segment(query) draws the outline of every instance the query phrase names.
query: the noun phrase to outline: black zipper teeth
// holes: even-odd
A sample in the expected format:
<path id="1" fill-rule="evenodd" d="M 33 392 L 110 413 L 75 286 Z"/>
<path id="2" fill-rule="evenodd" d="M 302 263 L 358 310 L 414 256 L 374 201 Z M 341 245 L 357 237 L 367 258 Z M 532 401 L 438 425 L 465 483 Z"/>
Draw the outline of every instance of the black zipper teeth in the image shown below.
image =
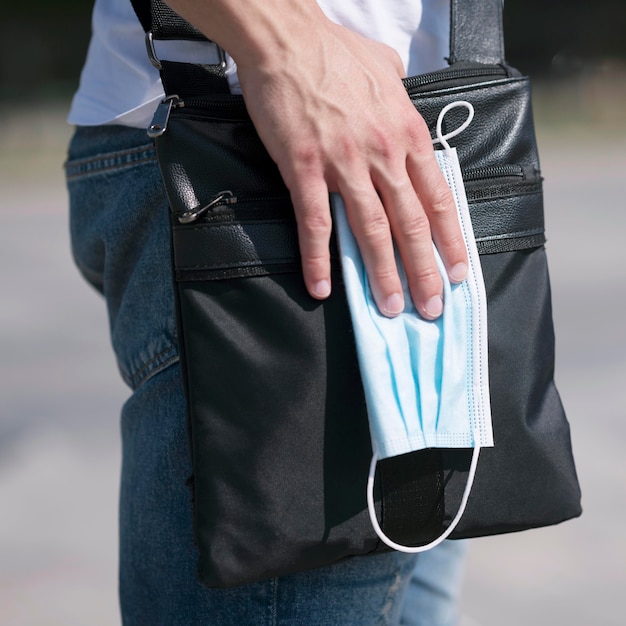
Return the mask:
<path id="1" fill-rule="evenodd" d="M 289 194 L 285 195 L 263 196 L 259 197 L 249 198 L 237 196 L 236 202 L 231 202 L 221 201 L 214 204 L 209 210 L 198 217 L 197 220 L 190 223 L 207 222 L 221 219 L 219 215 L 215 215 L 215 210 L 228 206 L 245 208 L 245 204 L 251 204 L 271 202 L 286 202 L 290 200 Z"/>
<path id="2" fill-rule="evenodd" d="M 291 197 L 287 194 L 282 195 L 256 196 L 251 198 L 238 196 L 237 202 L 233 203 L 238 205 L 243 204 L 259 203 L 272 202 L 279 202 L 288 201 Z M 220 206 L 219 204 L 215 206 Z"/>
<path id="3" fill-rule="evenodd" d="M 462 177 L 465 182 L 486 180 L 490 179 L 515 177 L 520 178 L 526 178 L 522 166 L 513 164 L 504 164 L 500 165 L 488 166 L 462 171 Z M 290 200 L 289 194 L 283 195 L 275 195 L 248 197 L 237 196 L 237 201 L 232 203 L 221 201 L 212 206 L 210 210 L 206 213 L 203 219 L 206 220 L 210 219 L 211 215 L 215 210 L 225 206 L 241 205 L 272 202 L 285 202 Z"/>
<path id="4" fill-rule="evenodd" d="M 439 82 L 443 82 L 456 79 L 481 77 L 482 76 L 486 77 L 490 76 L 498 78 L 508 76 L 506 69 L 502 67 L 494 66 L 489 67 L 471 68 L 467 68 L 455 70 L 448 69 L 407 78 L 403 81 L 407 89 L 413 89 L 433 84 Z"/>
<path id="5" fill-rule="evenodd" d="M 523 168 L 519 165 L 503 165 L 487 166 L 463 171 L 462 175 L 465 182 L 482 180 L 496 178 L 513 177 L 524 178 L 525 176 Z"/>
<path id="6" fill-rule="evenodd" d="M 206 98 L 186 98 L 179 101 L 176 106 L 180 107 L 202 109 L 214 109 L 230 111 L 245 111 L 245 104 L 242 96 L 233 95 L 225 98 L 221 98 L 217 96 L 210 96 Z"/>

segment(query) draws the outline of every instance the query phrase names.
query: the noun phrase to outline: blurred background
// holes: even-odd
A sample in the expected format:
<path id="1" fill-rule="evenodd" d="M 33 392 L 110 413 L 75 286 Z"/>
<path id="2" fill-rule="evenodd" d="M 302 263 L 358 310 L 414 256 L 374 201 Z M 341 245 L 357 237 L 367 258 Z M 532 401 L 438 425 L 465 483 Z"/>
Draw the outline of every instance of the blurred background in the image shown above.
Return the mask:
<path id="1" fill-rule="evenodd" d="M 33 0 L 26 5 L 4 2 L 0 27 L 0 261 L 0 623 L 9 626 L 100 626 L 119 624 L 116 591 L 116 516 L 119 461 L 118 412 L 128 393 L 118 378 L 108 339 L 104 303 L 79 277 L 71 261 L 67 229 L 67 210 L 62 165 L 71 130 L 64 121 L 88 43 L 91 5 L 83 0 Z M 545 182 L 547 232 L 557 338 L 557 383 L 569 414 L 583 494 L 584 516 L 558 527 L 472 541 L 463 600 L 464 626 L 617 626 L 626 623 L 621 603 L 626 589 L 626 541 L 623 530 L 626 513 L 626 330 L 626 249 L 623 242 L 626 226 L 626 4 L 621 0 L 524 0 L 506 0 L 507 59 L 533 78 L 537 130 Z"/>

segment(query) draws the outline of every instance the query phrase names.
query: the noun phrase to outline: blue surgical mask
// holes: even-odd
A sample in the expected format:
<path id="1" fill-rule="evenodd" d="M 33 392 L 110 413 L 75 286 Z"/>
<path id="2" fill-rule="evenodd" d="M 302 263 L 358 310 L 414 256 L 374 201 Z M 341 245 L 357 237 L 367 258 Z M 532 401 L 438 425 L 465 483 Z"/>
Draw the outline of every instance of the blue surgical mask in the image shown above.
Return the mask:
<path id="1" fill-rule="evenodd" d="M 459 284 L 451 284 L 435 246 L 434 251 L 444 286 L 444 310 L 441 317 L 433 321 L 423 319 L 413 305 L 406 276 L 398 254 L 396 259 L 405 297 L 405 310 L 398 317 L 388 318 L 379 312 L 369 285 L 365 268 L 356 242 L 349 227 L 341 196 L 333 195 L 334 222 L 338 237 L 345 286 L 354 329 L 358 356 L 368 412 L 373 451 L 369 485 L 370 517 L 381 539 L 395 549 L 416 552 L 434 547 L 452 532 L 462 514 L 471 486 L 480 448 L 493 445 L 488 381 L 486 301 L 485 288 L 456 150 L 450 147 L 446 140 L 462 131 L 472 121 L 473 109 L 469 103 L 462 102 L 452 106 L 467 106 L 471 114 L 461 127 L 444 137 L 441 133 L 441 123 L 450 105 L 441 112 L 437 128 L 438 140 L 445 148 L 434 152 L 454 197 L 469 259 L 468 279 Z M 373 483 L 377 460 L 420 450 L 427 448 L 475 448 L 464 500 L 459 513 L 443 535 L 427 546 L 410 548 L 396 544 L 382 534 L 375 517 L 373 502 Z"/>

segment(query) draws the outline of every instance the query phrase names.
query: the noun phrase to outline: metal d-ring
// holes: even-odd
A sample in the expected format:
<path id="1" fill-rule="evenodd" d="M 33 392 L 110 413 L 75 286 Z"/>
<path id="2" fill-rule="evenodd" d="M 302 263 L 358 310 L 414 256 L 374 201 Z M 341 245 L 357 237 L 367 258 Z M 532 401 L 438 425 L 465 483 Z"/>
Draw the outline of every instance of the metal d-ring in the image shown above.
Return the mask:
<path id="1" fill-rule="evenodd" d="M 156 54 L 156 51 L 154 45 L 153 35 L 152 31 L 146 31 L 145 41 L 148 58 L 153 66 L 160 71 L 162 70 L 162 65 Z"/>

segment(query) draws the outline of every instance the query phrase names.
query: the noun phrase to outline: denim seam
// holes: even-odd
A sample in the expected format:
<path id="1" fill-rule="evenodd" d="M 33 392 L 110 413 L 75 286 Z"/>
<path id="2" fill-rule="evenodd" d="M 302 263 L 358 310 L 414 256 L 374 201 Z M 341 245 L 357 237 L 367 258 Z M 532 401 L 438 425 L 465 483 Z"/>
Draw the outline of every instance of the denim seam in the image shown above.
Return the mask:
<path id="1" fill-rule="evenodd" d="M 147 380 L 167 367 L 179 361 L 179 356 L 176 350 L 176 345 L 173 343 L 160 352 L 148 361 L 132 375 L 123 373 L 123 377 L 132 389 L 136 389 Z"/>
<path id="2" fill-rule="evenodd" d="M 126 150 L 97 155 L 89 158 L 66 161 L 65 166 L 67 179 L 71 180 L 84 175 L 116 170 L 156 160 L 156 153 L 153 144 L 145 144 L 142 146 Z"/>
<path id="3" fill-rule="evenodd" d="M 276 626 L 278 622 L 278 596 L 279 578 L 271 578 L 270 583 L 271 597 L 269 609 L 270 609 L 269 615 L 268 626 Z"/>
<path id="4" fill-rule="evenodd" d="M 396 569 L 394 580 L 388 587 L 386 597 L 382 607 L 381 606 L 380 620 L 379 622 L 380 626 L 390 626 L 394 608 L 394 602 L 403 581 L 401 570 Z"/>

